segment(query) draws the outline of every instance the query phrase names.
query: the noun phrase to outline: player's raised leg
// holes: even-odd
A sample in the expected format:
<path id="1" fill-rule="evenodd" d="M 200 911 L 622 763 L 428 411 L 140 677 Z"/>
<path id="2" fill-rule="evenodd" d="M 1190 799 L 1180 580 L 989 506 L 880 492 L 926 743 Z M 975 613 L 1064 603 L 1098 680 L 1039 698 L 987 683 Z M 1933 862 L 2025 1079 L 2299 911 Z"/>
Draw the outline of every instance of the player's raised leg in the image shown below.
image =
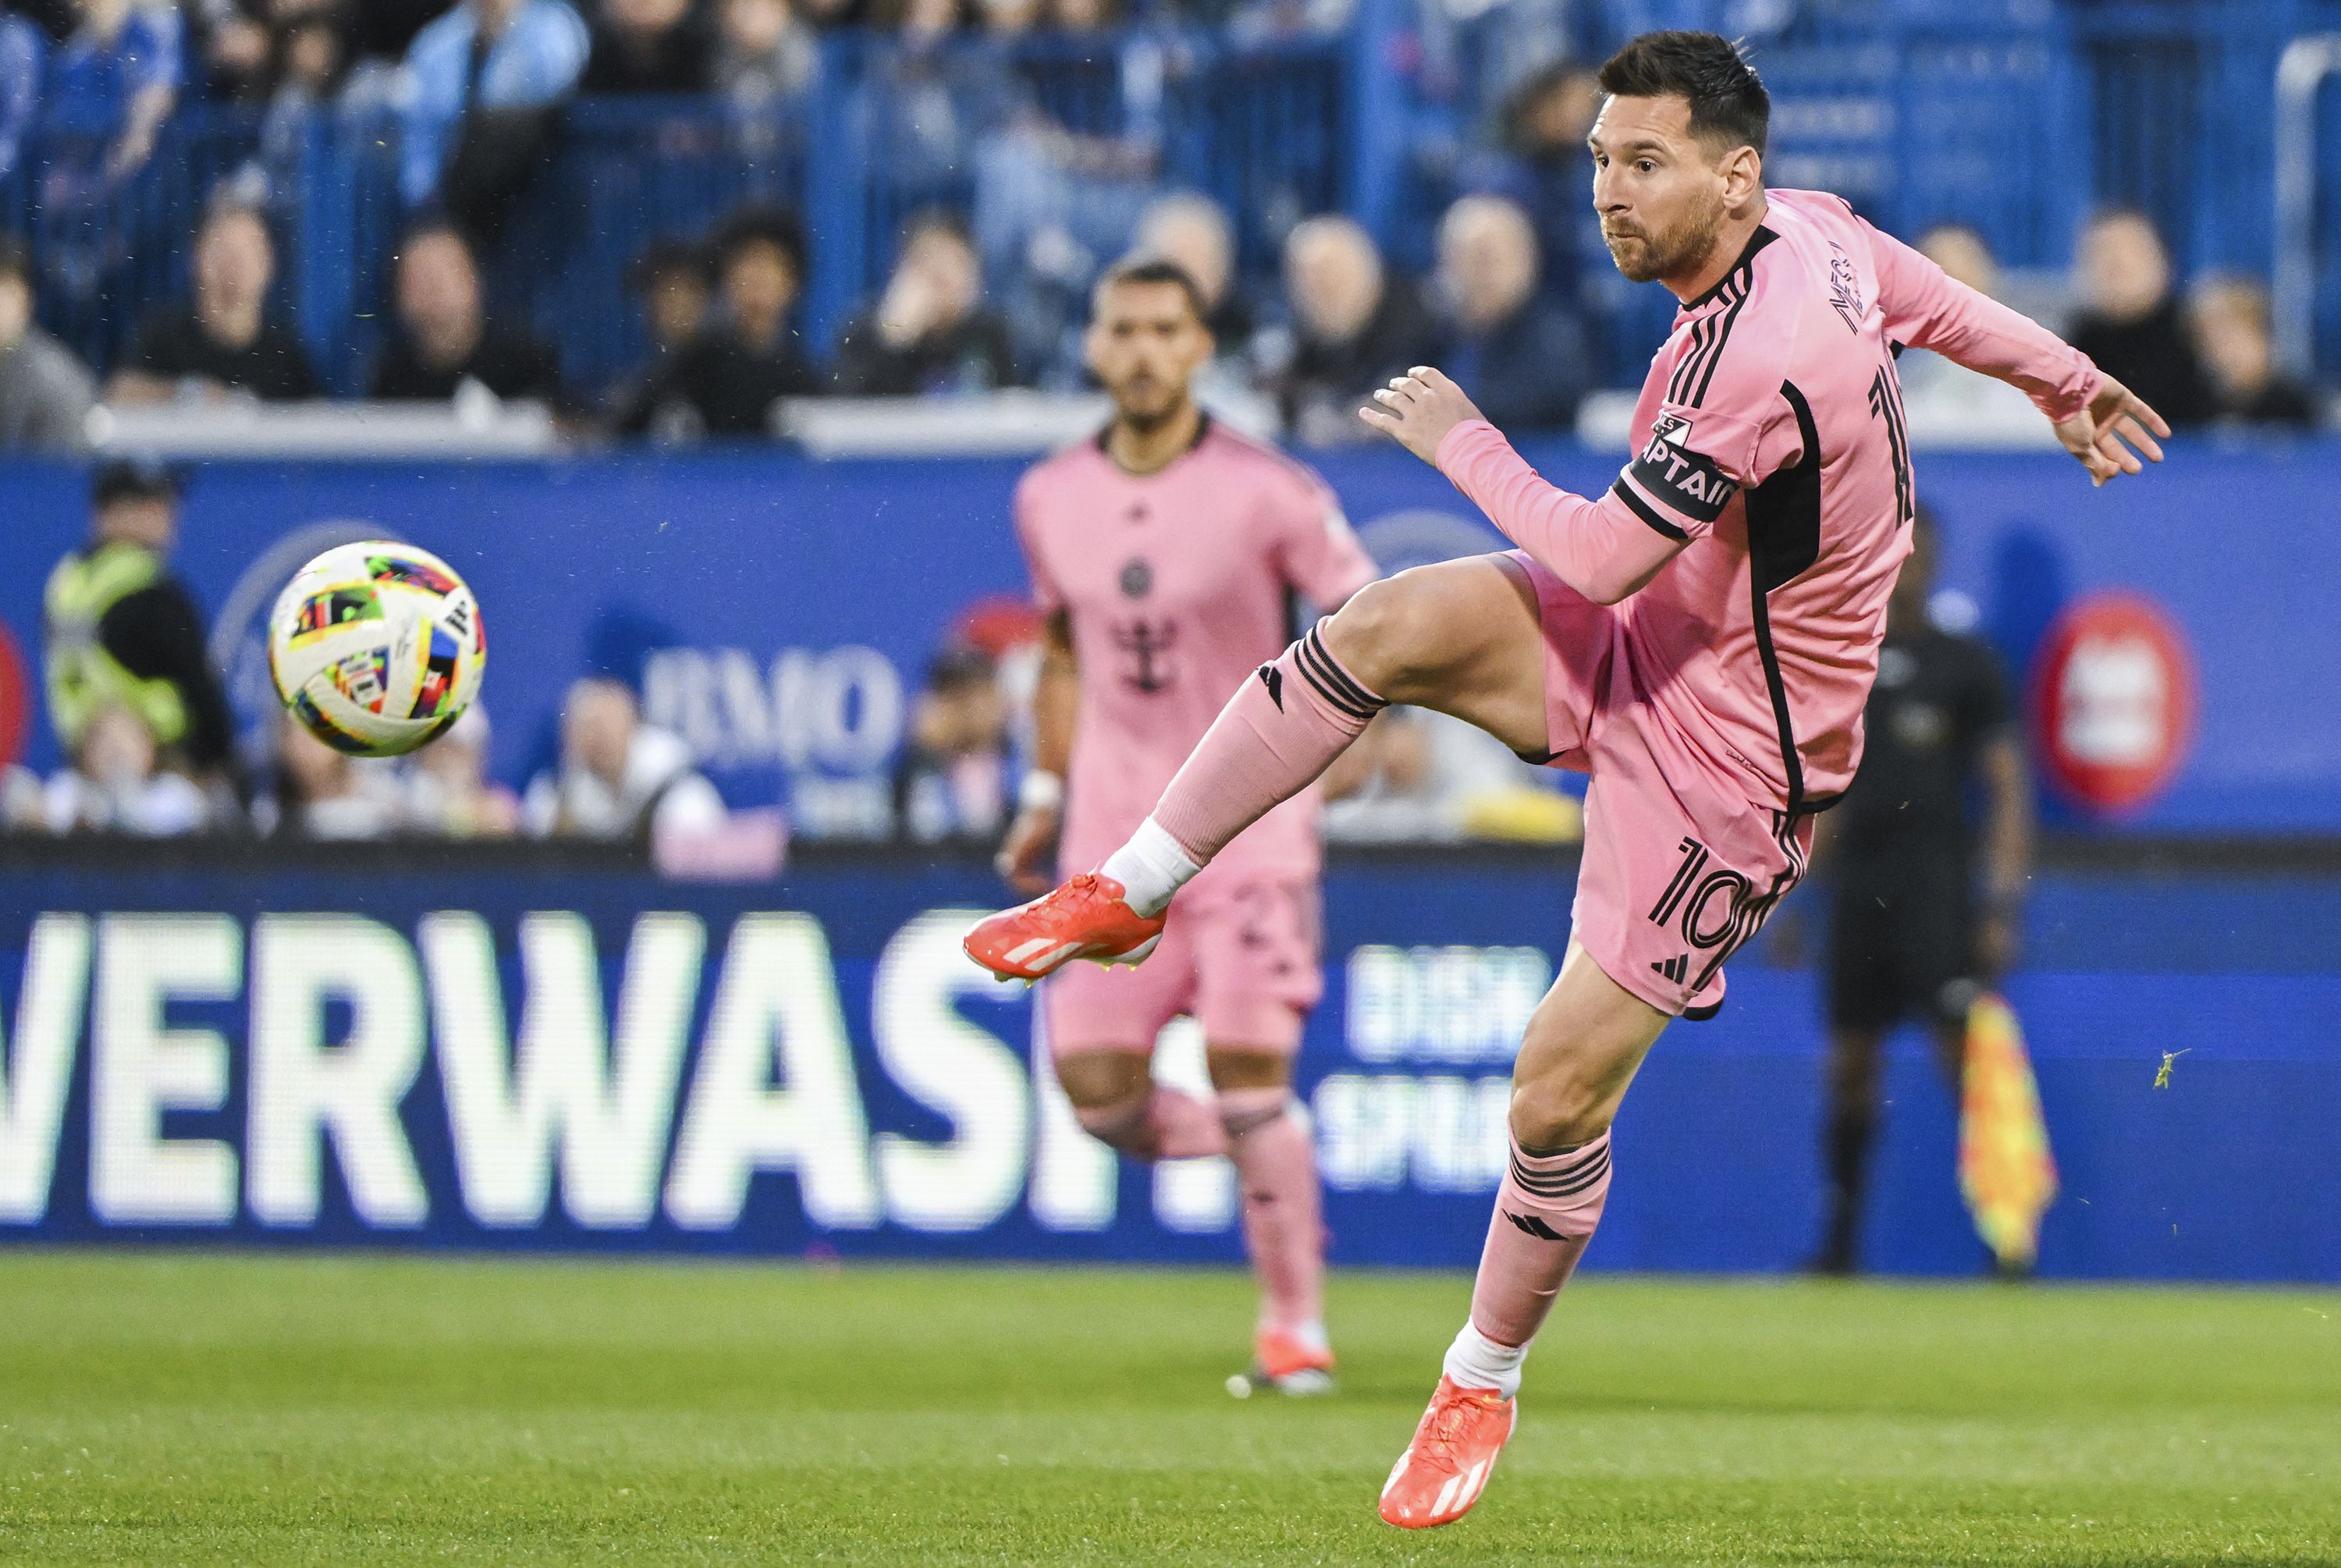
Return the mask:
<path id="1" fill-rule="evenodd" d="M 1618 985 L 1579 947 L 1572 944 L 1555 985 L 1531 1018 L 1515 1072 L 1509 1118 L 1510 1154 L 1483 1249 L 1469 1319 L 1449 1348 L 1433 1400 L 1382 1490 L 1380 1511 L 1384 1521 L 1408 1529 L 1450 1523 L 1476 1503 L 1514 1426 L 1521 1366 L 1529 1346 L 1599 1225 L 1611 1182 L 1609 1128 L 1626 1088 L 1669 1017 Z"/>
<path id="2" fill-rule="evenodd" d="M 1076 878 L 1045 898 L 979 923 L 967 941 L 969 954 L 998 974 L 1030 978 L 1074 958 L 1135 949 L 1158 923 L 1174 893 L 1250 824 L 1315 781 L 1380 709 L 1394 701 L 1432 708 L 1478 724 L 1525 754 L 1544 755 L 1549 738 L 1544 687 L 1544 650 L 1534 590 L 1518 561 L 1494 554 L 1418 568 L 1368 586 L 1241 685 L 1167 788 L 1154 812 L 1096 873 Z"/>

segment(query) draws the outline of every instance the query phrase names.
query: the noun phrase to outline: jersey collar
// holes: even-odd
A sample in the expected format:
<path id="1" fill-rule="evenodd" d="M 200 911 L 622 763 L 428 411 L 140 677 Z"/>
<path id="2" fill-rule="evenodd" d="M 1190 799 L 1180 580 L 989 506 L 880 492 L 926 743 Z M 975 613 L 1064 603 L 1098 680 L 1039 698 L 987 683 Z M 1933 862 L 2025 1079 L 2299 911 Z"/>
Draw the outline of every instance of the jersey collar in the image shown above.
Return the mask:
<path id="1" fill-rule="evenodd" d="M 1150 478 L 1168 471 L 1170 468 L 1200 447 L 1212 430 L 1212 417 L 1207 410 L 1198 409 L 1199 418 L 1195 432 L 1187 449 L 1173 458 L 1161 468 L 1148 475 L 1128 475 L 1111 457 L 1109 443 L 1113 422 L 1111 419 L 1093 437 L 1093 442 L 1100 454 L 1120 472 L 1132 478 Z"/>
<path id="2" fill-rule="evenodd" d="M 1773 231 L 1760 223 L 1751 234 L 1745 247 L 1730 271 L 1714 285 L 1698 296 L 1682 305 L 1679 313 L 1687 316 L 1714 303 L 1734 281 L 1751 278 L 1754 257 L 1779 236 Z"/>

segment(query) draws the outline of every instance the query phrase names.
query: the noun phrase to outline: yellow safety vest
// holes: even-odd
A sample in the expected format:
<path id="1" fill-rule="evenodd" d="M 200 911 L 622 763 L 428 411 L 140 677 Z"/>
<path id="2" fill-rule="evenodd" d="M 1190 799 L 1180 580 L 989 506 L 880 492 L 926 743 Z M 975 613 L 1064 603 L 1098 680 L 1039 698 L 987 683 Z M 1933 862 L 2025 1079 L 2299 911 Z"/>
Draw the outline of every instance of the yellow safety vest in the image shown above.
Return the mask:
<path id="1" fill-rule="evenodd" d="M 123 667 L 100 643 L 99 630 L 104 616 L 120 600 L 157 582 L 164 575 L 163 562 L 153 551 L 133 541 L 116 541 L 66 557 L 51 574 L 45 595 L 46 690 L 51 717 L 63 749 L 71 755 L 94 716 L 107 705 L 122 705 L 144 721 L 161 747 L 183 741 L 189 728 L 185 704 L 175 683 L 167 679 L 140 679 Z"/>

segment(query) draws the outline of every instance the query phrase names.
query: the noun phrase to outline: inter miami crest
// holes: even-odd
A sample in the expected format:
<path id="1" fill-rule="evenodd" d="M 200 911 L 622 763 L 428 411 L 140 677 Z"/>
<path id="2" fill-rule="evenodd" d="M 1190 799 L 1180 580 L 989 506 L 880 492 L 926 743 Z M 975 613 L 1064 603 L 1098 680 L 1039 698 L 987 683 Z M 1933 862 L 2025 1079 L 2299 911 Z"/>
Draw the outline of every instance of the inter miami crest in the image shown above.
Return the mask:
<path id="1" fill-rule="evenodd" d="M 1142 599 L 1150 593 L 1152 586 L 1152 571 L 1150 563 L 1142 558 L 1133 558 L 1122 567 L 1119 578 L 1119 587 L 1125 597 L 1133 600 Z"/>

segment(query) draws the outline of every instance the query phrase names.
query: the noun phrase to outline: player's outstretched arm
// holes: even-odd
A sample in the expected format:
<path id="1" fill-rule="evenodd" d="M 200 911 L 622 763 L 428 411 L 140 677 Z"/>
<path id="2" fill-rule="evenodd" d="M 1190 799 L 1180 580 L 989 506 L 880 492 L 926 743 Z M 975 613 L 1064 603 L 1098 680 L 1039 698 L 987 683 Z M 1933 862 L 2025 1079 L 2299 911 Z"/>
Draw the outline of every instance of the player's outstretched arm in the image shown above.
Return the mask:
<path id="1" fill-rule="evenodd" d="M 1515 452 L 1449 377 L 1431 367 L 1418 366 L 1374 395 L 1380 406 L 1361 409 L 1360 417 L 1445 473 L 1513 542 L 1577 591 L 1598 603 L 1613 604 L 1639 590 L 1690 540 L 1689 534 L 1671 529 L 1667 532 L 1638 517 L 1612 492 L 1597 502 L 1547 482 Z"/>
<path id="2" fill-rule="evenodd" d="M 2166 422 L 2153 408 L 2112 377 L 2101 375 L 2100 385 L 2085 408 L 2072 417 L 2056 422 L 2055 430 L 2062 444 L 2087 471 L 2094 485 L 2099 486 L 2119 474 L 2137 474 L 2143 471 L 2140 456 L 2159 463 L 2165 454 L 2155 437 L 2168 437 L 2171 432 Z"/>

